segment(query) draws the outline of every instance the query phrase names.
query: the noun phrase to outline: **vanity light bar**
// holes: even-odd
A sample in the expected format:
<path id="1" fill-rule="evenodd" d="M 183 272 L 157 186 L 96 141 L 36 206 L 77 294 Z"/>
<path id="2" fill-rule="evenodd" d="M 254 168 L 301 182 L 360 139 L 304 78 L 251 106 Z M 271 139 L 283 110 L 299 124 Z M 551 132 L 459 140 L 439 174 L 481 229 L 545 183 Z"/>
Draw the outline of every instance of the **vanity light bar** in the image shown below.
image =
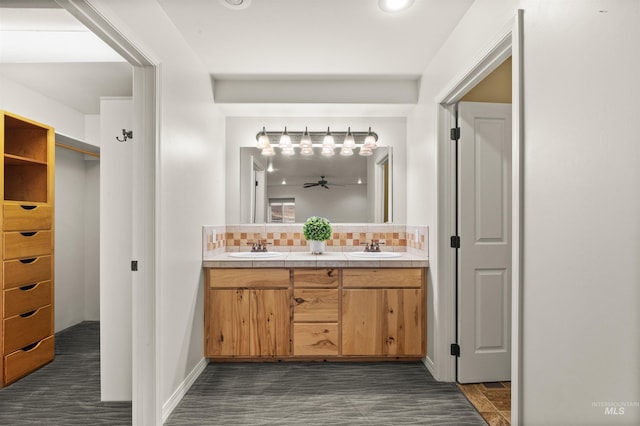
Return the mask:
<path id="1" fill-rule="evenodd" d="M 376 143 L 378 141 L 378 137 L 377 133 L 371 131 L 370 127 L 368 131 L 333 131 L 335 130 L 325 131 L 292 131 L 285 128 L 287 137 L 291 142 L 292 146 L 297 148 L 301 146 L 300 143 L 302 137 L 306 132 L 311 139 L 313 147 L 322 147 L 325 136 L 329 133 L 334 139 L 336 148 L 342 147 L 345 138 L 348 134 L 352 135 L 356 145 L 352 148 L 358 148 L 365 144 L 365 140 L 368 136 L 372 136 Z M 280 141 L 285 131 L 268 131 L 264 128 L 256 134 L 256 140 L 259 144 L 258 148 L 264 149 L 263 145 L 267 140 L 271 146 L 279 147 Z"/>

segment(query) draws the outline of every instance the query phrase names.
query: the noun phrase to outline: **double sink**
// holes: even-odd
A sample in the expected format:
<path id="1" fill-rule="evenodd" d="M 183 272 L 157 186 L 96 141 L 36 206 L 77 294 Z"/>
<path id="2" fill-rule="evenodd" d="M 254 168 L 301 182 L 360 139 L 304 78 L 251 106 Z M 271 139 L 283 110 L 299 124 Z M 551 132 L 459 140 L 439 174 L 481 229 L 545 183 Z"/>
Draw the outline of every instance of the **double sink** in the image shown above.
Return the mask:
<path id="1" fill-rule="evenodd" d="M 402 256 L 402 253 L 398 252 L 366 252 L 347 252 L 346 255 L 353 258 L 366 259 L 381 259 L 396 258 Z M 270 252 L 239 252 L 229 253 L 229 256 L 238 258 L 255 259 L 277 258 L 283 255 L 283 252 L 272 251 Z"/>

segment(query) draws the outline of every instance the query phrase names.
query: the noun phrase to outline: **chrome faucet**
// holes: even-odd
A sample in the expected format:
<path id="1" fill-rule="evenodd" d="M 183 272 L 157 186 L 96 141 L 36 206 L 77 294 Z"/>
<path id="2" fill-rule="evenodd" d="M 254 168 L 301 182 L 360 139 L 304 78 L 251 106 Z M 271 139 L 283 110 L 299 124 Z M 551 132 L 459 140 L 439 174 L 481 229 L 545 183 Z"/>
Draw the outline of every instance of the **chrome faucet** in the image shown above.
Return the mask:
<path id="1" fill-rule="evenodd" d="M 264 240 L 262 240 L 255 243 L 247 243 L 251 245 L 252 245 L 251 252 L 267 252 L 267 244 L 271 244 Z"/>
<path id="2" fill-rule="evenodd" d="M 371 243 L 366 243 L 366 245 L 364 251 L 365 252 L 380 252 L 380 244 L 384 244 L 385 243 L 380 243 L 379 240 L 372 240 Z"/>

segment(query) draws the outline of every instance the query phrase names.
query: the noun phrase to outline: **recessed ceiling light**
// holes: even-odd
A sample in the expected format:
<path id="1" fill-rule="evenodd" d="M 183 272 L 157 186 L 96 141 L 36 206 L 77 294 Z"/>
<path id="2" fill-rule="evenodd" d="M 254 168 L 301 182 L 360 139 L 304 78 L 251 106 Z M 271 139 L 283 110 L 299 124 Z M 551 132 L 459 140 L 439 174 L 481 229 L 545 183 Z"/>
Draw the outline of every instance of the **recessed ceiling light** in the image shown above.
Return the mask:
<path id="1" fill-rule="evenodd" d="M 414 2 L 414 0 L 379 0 L 379 7 L 384 11 L 389 13 L 393 13 L 400 12 L 409 8 Z"/>
<path id="2" fill-rule="evenodd" d="M 244 9 L 250 6 L 251 0 L 219 0 L 221 4 L 231 9 L 237 10 L 240 9 Z"/>

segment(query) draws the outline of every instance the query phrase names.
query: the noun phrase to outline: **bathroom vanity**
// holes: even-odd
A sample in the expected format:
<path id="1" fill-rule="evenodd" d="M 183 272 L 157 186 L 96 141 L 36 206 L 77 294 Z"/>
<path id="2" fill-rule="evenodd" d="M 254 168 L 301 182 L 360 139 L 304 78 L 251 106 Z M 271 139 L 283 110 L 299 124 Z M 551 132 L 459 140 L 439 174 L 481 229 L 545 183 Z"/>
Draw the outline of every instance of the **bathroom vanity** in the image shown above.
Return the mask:
<path id="1" fill-rule="evenodd" d="M 330 361 L 359 360 L 406 360 L 422 358 L 426 354 L 425 307 L 427 260 L 417 260 L 408 255 L 388 260 L 355 260 L 343 252 L 316 256 L 305 253 L 290 253 L 277 260 L 233 260 L 225 255 L 213 261 L 205 262 L 205 356 L 214 361 L 235 360 L 325 360 Z"/>

